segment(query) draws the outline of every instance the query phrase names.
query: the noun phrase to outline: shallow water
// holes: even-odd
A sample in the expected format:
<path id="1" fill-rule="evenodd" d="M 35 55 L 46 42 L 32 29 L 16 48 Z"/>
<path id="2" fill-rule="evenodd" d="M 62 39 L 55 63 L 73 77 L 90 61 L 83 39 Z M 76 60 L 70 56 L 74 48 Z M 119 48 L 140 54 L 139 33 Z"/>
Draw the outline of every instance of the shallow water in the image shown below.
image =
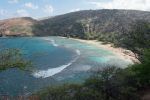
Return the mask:
<path id="1" fill-rule="evenodd" d="M 95 47 L 95 46 L 84 43 L 78 41 L 65 38 L 57 37 L 25 37 L 23 38 L 1 38 L 0 41 L 0 47 L 1 49 L 6 48 L 19 48 L 23 51 L 24 55 L 24 57 L 31 60 L 35 66 L 33 68 L 33 72 L 22 71 L 18 69 L 14 68 L 15 69 L 9 69 L 0 73 L 0 94 L 3 95 L 29 95 L 34 92 L 38 91 L 40 89 L 51 85 L 55 85 L 65 83 L 75 83 L 82 82 L 87 78 L 88 78 L 90 74 L 90 70 L 97 68 L 104 67 L 108 65 L 113 65 L 123 67 L 127 66 L 127 65 L 133 63 L 130 61 L 121 59 L 114 54 L 110 51 Z"/>

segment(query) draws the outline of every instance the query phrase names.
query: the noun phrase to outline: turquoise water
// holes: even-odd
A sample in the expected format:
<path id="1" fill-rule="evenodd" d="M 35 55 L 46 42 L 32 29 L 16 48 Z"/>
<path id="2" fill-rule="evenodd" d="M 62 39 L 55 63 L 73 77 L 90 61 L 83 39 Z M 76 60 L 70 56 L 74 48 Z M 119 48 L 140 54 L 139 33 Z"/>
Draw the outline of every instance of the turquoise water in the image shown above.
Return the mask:
<path id="1" fill-rule="evenodd" d="M 9 48 L 19 48 L 21 49 L 23 53 L 25 58 L 31 60 L 35 66 L 34 66 L 32 70 L 33 72 L 22 71 L 16 68 L 12 69 L 9 69 L 0 73 L 0 95 L 29 95 L 34 92 L 38 91 L 38 90 L 48 86 L 55 85 L 57 85 L 65 83 L 75 83 L 82 82 L 87 78 L 88 78 L 90 74 L 90 70 L 98 68 L 107 66 L 108 65 L 112 65 L 124 67 L 132 62 L 125 60 L 121 59 L 114 54 L 110 51 L 95 47 L 95 46 L 87 44 L 74 40 L 65 38 L 57 37 L 25 37 L 23 38 L 1 38 L 0 41 L 0 49 Z"/>

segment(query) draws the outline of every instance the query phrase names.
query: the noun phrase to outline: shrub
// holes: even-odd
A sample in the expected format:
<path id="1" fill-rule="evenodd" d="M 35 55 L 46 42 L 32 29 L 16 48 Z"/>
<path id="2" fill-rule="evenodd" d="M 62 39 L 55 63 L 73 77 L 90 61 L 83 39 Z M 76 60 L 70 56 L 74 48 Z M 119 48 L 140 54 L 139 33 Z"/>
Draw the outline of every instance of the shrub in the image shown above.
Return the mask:
<path id="1" fill-rule="evenodd" d="M 2 70 L 6 70 L 6 69 L 11 68 L 18 67 L 16 68 L 24 69 L 28 66 L 31 66 L 31 63 L 28 61 L 24 59 L 23 59 L 22 55 L 23 55 L 19 49 L 3 49 L 5 50 L 1 50 L 0 55 L 0 71 Z"/>

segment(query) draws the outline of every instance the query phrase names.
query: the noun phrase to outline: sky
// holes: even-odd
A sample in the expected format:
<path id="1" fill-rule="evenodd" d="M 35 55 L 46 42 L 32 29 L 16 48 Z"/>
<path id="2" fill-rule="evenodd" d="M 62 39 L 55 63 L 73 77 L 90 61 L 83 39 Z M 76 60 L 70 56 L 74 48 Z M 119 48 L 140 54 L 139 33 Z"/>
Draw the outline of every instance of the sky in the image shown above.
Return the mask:
<path id="1" fill-rule="evenodd" d="M 36 19 L 41 18 L 47 17 L 54 16 L 66 13 L 73 12 L 81 10 L 88 10 L 93 9 L 91 10 L 100 9 L 124 9 L 148 11 L 150 11 L 150 0 L 0 0 L 0 20 L 9 18 L 18 17 L 32 17 Z"/>

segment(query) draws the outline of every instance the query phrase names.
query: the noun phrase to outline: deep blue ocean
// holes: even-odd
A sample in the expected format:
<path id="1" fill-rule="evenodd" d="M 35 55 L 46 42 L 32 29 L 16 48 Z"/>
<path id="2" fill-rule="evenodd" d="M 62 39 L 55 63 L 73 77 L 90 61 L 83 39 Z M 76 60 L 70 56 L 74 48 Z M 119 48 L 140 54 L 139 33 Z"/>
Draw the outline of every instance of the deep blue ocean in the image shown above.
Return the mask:
<path id="1" fill-rule="evenodd" d="M 0 38 L 0 50 L 6 48 L 19 48 L 22 52 L 25 58 L 32 61 L 33 64 L 32 71 L 25 71 L 14 68 L 10 69 L 0 72 L 0 95 L 15 95 L 13 96 L 22 95 L 29 95 L 40 90 L 49 86 L 57 85 L 67 83 L 80 83 L 82 82 L 91 75 L 91 71 L 96 70 L 99 68 L 108 66 L 109 65 L 119 66 L 124 67 L 132 63 L 132 62 L 118 57 L 110 51 L 95 47 L 95 46 L 80 42 L 75 40 L 59 37 L 23 37 L 19 38 Z"/>

